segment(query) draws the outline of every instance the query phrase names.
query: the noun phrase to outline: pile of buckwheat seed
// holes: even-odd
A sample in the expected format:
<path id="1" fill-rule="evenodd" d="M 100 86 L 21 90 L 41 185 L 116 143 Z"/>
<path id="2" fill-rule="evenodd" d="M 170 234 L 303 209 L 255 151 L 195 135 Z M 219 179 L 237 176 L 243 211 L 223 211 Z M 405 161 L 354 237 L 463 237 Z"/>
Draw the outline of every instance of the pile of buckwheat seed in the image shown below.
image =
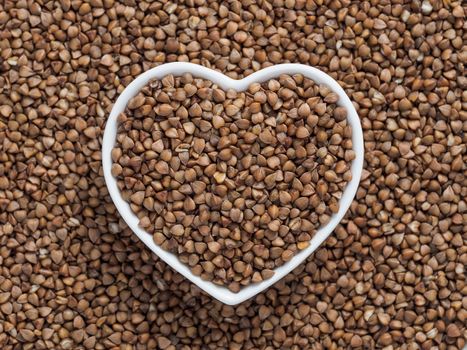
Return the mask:
<path id="1" fill-rule="evenodd" d="M 272 277 L 275 268 L 290 260 L 296 252 L 306 248 L 318 227 L 328 223 L 332 214 L 338 211 L 343 189 L 352 176 L 350 166 L 355 155 L 352 149 L 352 131 L 347 122 L 346 108 L 337 106 L 338 95 L 325 86 L 320 86 L 301 75 L 284 75 L 266 82 L 251 84 L 245 92 L 224 91 L 212 82 L 186 74 L 180 77 L 169 76 L 151 82 L 129 101 L 125 113 L 120 115 L 116 144 L 112 152 L 113 161 L 112 172 L 117 179 L 122 195 L 140 219 L 140 226 L 153 235 L 155 243 L 178 256 L 183 263 L 188 264 L 194 274 L 218 284 L 226 284 L 233 292 L 238 292 L 241 286 Z"/>
<path id="2" fill-rule="evenodd" d="M 294 349 L 461 349 L 466 345 L 467 301 L 466 273 L 467 257 L 467 149 L 466 6 L 455 0 L 371 1 L 332 0 L 216 1 L 189 0 L 177 2 L 152 1 L 76 0 L 45 1 L 7 0 L 0 2 L 0 346 L 2 350 L 23 349 Z M 101 139 L 106 119 L 118 95 L 137 75 L 158 64 L 180 60 L 203 64 L 238 79 L 266 66 L 289 61 L 315 66 L 336 78 L 352 100 L 362 121 L 366 151 L 363 178 L 347 218 L 312 256 L 287 277 L 254 298 L 236 306 L 226 306 L 209 297 L 150 253 L 121 220 L 108 194 L 102 174 Z"/>

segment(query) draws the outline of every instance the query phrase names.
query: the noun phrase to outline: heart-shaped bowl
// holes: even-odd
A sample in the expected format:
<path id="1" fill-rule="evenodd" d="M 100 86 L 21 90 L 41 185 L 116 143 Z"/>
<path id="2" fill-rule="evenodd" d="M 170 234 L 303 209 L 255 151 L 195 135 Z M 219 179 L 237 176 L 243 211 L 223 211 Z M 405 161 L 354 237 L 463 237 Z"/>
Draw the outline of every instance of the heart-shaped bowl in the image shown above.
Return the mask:
<path id="1" fill-rule="evenodd" d="M 195 64 L 183 62 L 174 62 L 155 67 L 141 74 L 125 88 L 114 105 L 108 118 L 103 138 L 102 157 L 104 176 L 109 193 L 122 218 L 133 231 L 153 252 L 174 269 L 209 294 L 225 304 L 236 305 L 256 295 L 284 277 L 300 264 L 319 247 L 322 242 L 328 237 L 341 220 L 350 206 L 358 188 L 363 165 L 364 149 L 362 129 L 358 115 L 351 101 L 339 84 L 331 77 L 325 73 L 310 66 L 298 64 L 282 64 L 269 67 L 256 72 L 241 80 L 232 79 L 217 71 Z M 261 83 L 284 74 L 301 74 L 319 84 L 325 85 L 338 94 L 339 100 L 337 104 L 347 109 L 347 118 L 352 130 L 352 140 L 355 157 L 351 166 L 352 179 L 346 186 L 340 201 L 338 213 L 334 214 L 326 225 L 319 228 L 311 240 L 309 246 L 295 255 L 292 259 L 274 270 L 274 275 L 270 278 L 258 283 L 253 283 L 244 287 L 237 293 L 232 292 L 226 287 L 217 285 L 212 282 L 203 280 L 192 273 L 188 266 L 182 263 L 177 256 L 164 250 L 153 241 L 152 235 L 142 229 L 139 225 L 139 220 L 128 204 L 122 197 L 117 185 L 117 179 L 111 174 L 112 161 L 111 152 L 115 144 L 118 124 L 117 119 L 120 113 L 124 112 L 128 102 L 150 81 L 154 79 L 160 79 L 169 74 L 179 76 L 189 72 L 195 77 L 207 79 L 218 85 L 222 89 L 233 89 L 237 91 L 245 91 L 251 83 Z"/>

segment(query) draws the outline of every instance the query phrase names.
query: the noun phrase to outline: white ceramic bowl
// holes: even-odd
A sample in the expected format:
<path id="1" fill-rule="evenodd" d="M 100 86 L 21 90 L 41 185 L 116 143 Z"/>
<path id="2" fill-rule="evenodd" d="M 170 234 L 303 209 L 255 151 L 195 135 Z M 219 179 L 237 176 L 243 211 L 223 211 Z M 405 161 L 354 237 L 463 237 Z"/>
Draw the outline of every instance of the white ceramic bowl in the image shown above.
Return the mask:
<path id="1" fill-rule="evenodd" d="M 104 176 L 110 195 L 120 214 L 128 225 L 149 248 L 164 261 L 174 269 L 209 294 L 225 304 L 234 305 L 242 302 L 263 291 L 289 273 L 307 258 L 330 234 L 341 220 L 349 207 L 356 193 L 360 179 L 363 165 L 364 149 L 362 129 L 358 115 L 348 96 L 336 81 L 324 72 L 310 66 L 298 64 L 282 64 L 268 67 L 252 74 L 242 80 L 234 80 L 217 71 L 196 64 L 181 62 L 175 62 L 161 65 L 144 72 L 125 88 L 114 105 L 107 122 L 103 140 L 102 156 Z M 338 104 L 346 108 L 348 112 L 348 120 L 352 128 L 352 138 L 353 146 L 356 156 L 351 165 L 352 179 L 347 185 L 342 196 L 338 213 L 332 216 L 328 224 L 320 228 L 313 237 L 308 247 L 297 254 L 288 262 L 276 269 L 272 278 L 243 287 L 238 293 L 233 293 L 227 288 L 202 279 L 191 272 L 188 266 L 180 262 L 177 256 L 164 250 L 154 243 L 152 236 L 138 226 L 139 219 L 132 211 L 128 203 L 124 201 L 117 186 L 116 180 L 111 173 L 112 160 L 111 151 L 114 146 L 117 133 L 117 116 L 123 112 L 129 100 L 152 79 L 159 79 L 169 74 L 178 76 L 184 73 L 190 73 L 196 77 L 208 79 L 223 89 L 246 90 L 251 83 L 258 82 L 263 82 L 283 74 L 301 74 L 320 84 L 324 84 L 339 95 Z"/>

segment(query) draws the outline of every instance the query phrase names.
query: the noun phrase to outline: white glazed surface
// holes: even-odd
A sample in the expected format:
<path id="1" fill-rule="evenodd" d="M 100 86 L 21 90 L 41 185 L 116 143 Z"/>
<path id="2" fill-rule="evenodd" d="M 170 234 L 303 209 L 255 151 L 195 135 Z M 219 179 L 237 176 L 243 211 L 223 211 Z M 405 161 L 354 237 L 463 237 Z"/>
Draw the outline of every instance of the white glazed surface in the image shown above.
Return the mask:
<path id="1" fill-rule="evenodd" d="M 300 264 L 319 247 L 322 242 L 327 238 L 344 216 L 356 193 L 360 179 L 363 165 L 364 149 L 362 129 L 358 115 L 351 101 L 339 84 L 327 74 L 310 66 L 298 64 L 282 64 L 269 67 L 256 72 L 241 80 L 234 80 L 221 73 L 199 65 L 183 62 L 175 62 L 158 66 L 143 73 L 125 88 L 114 105 L 107 122 L 103 138 L 102 157 L 104 176 L 109 193 L 121 216 L 127 224 L 149 248 L 165 262 L 200 288 L 223 303 L 230 305 L 236 305 L 256 295 L 284 277 Z M 338 104 L 346 108 L 348 112 L 348 120 L 352 128 L 352 138 L 353 146 L 356 156 L 351 165 L 352 179 L 346 186 L 341 199 L 338 213 L 332 216 L 328 224 L 319 228 L 307 248 L 295 255 L 291 260 L 280 267 L 276 268 L 273 277 L 259 283 L 254 283 L 244 287 L 237 293 L 233 293 L 227 288 L 202 279 L 191 272 L 188 266 L 180 262 L 177 256 L 164 250 L 154 243 L 152 236 L 138 226 L 139 219 L 132 211 L 128 203 L 123 199 L 117 186 L 116 180 L 111 173 L 112 160 L 111 153 L 114 146 L 117 133 L 117 116 L 123 112 L 129 100 L 151 80 L 161 78 L 169 74 L 179 76 L 184 73 L 190 73 L 196 77 L 207 79 L 224 89 L 233 89 L 237 91 L 242 91 L 247 89 L 249 85 L 255 82 L 263 82 L 283 74 L 301 74 L 319 84 L 324 84 L 339 95 Z"/>

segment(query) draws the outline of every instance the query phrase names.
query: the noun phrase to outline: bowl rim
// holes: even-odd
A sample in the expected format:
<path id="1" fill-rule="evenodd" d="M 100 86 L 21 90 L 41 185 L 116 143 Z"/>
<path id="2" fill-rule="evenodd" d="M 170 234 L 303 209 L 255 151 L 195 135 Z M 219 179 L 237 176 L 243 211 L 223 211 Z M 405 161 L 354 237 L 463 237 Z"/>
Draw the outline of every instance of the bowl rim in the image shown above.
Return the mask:
<path id="1" fill-rule="evenodd" d="M 357 191 L 362 173 L 364 157 L 364 146 L 362 129 L 359 117 L 353 104 L 341 86 L 329 75 L 314 67 L 301 64 L 280 64 L 261 69 L 242 79 L 238 80 L 230 78 L 222 73 L 197 64 L 185 62 L 174 62 L 160 65 L 148 70 L 137 77 L 121 92 L 110 113 L 105 127 L 102 146 L 102 161 L 104 177 L 109 194 L 119 213 L 129 227 L 145 244 L 153 252 L 163 261 L 204 291 L 225 304 L 236 305 L 258 294 L 283 278 L 308 258 L 332 232 L 342 219 L 349 208 Z M 274 275 L 269 279 L 242 287 L 238 293 L 234 293 L 227 288 L 202 279 L 192 273 L 188 266 L 179 261 L 177 256 L 164 250 L 153 241 L 152 235 L 138 226 L 139 219 L 132 211 L 128 203 L 123 199 L 117 186 L 117 182 L 111 173 L 112 162 L 111 153 L 115 143 L 117 132 L 117 119 L 119 114 L 124 111 L 129 100 L 150 81 L 154 79 L 159 79 L 169 74 L 179 76 L 185 73 L 190 73 L 197 77 L 210 80 L 223 89 L 233 89 L 237 91 L 245 91 L 251 83 L 259 83 L 278 77 L 282 74 L 301 74 L 319 84 L 325 85 L 340 96 L 337 104 L 347 109 L 347 118 L 352 128 L 352 140 L 355 157 L 351 164 L 352 179 L 347 184 L 340 199 L 338 212 L 334 214 L 326 225 L 319 228 L 311 240 L 309 246 L 295 255 L 292 259 L 274 270 Z"/>

